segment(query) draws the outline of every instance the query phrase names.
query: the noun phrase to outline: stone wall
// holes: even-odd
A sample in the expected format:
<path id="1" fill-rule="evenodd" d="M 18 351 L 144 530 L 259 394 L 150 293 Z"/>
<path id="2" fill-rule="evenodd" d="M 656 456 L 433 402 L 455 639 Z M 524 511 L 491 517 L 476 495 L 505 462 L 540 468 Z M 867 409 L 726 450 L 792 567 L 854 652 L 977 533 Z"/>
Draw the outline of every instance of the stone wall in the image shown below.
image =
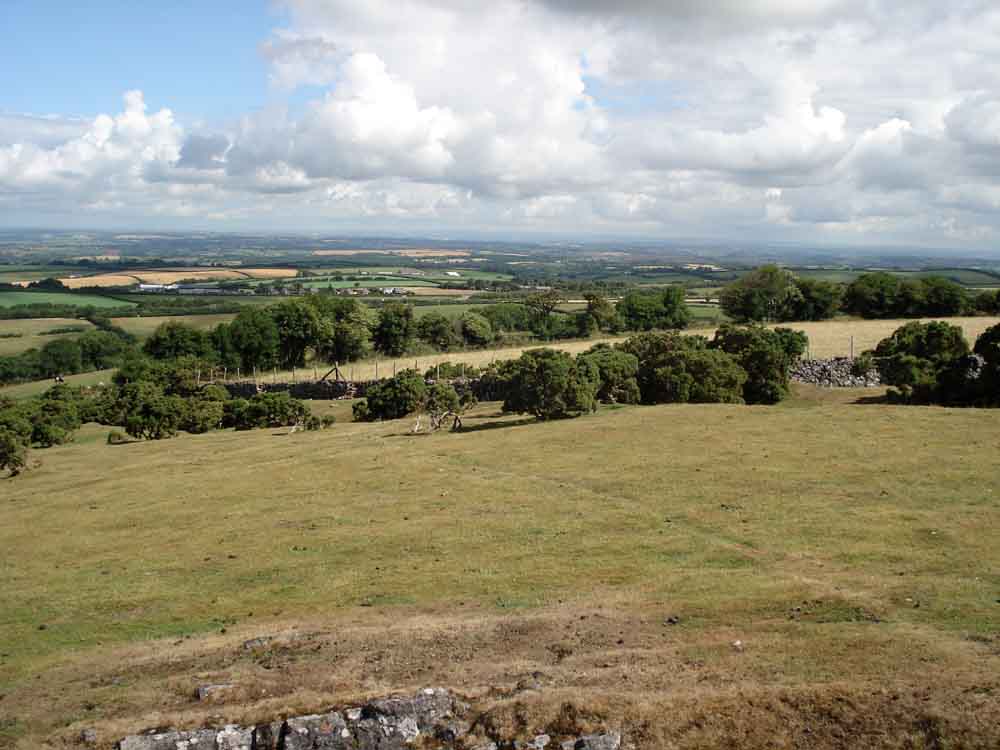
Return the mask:
<path id="1" fill-rule="evenodd" d="M 801 359 L 795 362 L 790 370 L 790 377 L 794 381 L 829 387 L 878 387 L 882 385 L 881 377 L 876 368 L 863 376 L 855 376 L 852 371 L 853 361 L 849 358 L 833 358 L 829 359 Z"/>
<path id="2" fill-rule="evenodd" d="M 412 696 L 394 696 L 373 700 L 363 705 L 249 727 L 230 725 L 215 729 L 202 729 L 186 731 L 156 730 L 126 737 L 118 743 L 118 750 L 311 750 L 319 748 L 330 750 L 403 750 L 415 747 L 434 747 L 446 750 L 495 750 L 501 747 L 525 750 L 619 750 L 622 738 L 618 732 L 571 737 L 555 738 L 547 734 L 536 734 L 523 737 L 492 737 L 473 729 L 480 723 L 470 706 L 443 688 L 427 688 Z"/>

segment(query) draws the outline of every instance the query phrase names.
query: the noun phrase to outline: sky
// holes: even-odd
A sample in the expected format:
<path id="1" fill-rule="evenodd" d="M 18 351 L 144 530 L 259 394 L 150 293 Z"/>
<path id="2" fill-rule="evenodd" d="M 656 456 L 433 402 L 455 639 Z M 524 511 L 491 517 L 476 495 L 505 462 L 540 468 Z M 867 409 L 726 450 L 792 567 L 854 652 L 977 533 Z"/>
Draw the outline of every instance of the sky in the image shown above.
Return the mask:
<path id="1" fill-rule="evenodd" d="M 4 0 L 0 33 L 0 227 L 466 234 L 718 239 L 815 244 L 996 249 L 1000 232 L 1000 4 L 975 0 L 589 0 L 175 0 L 167 4 L 105 0 Z"/>

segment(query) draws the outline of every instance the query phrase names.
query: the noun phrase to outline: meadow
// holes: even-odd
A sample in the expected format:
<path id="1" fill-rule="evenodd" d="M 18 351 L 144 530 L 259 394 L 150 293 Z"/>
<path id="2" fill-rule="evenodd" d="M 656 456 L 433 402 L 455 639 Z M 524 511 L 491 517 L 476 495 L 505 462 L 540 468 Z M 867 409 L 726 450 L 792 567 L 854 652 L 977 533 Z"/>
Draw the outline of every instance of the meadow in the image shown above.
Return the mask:
<path id="1" fill-rule="evenodd" d="M 97 295 L 60 293 L 60 292 L 27 291 L 22 292 L 0 291 L 0 307 L 11 307 L 19 305 L 42 304 L 49 304 L 72 305 L 82 307 L 90 306 L 100 308 L 131 307 L 134 303 Z"/>
<path id="2" fill-rule="evenodd" d="M 78 328 L 82 332 L 93 328 L 92 324 L 85 320 L 66 318 L 47 318 L 41 319 L 0 320 L 0 334 L 17 334 L 17 337 L 0 337 L 0 356 L 9 356 L 18 354 L 30 348 L 40 348 L 51 340 L 79 335 L 78 333 L 72 333 L 48 334 L 55 329 Z"/>
<path id="3" fill-rule="evenodd" d="M 1000 727 L 1000 505 L 996 498 L 1000 445 L 993 411 L 871 405 L 871 391 L 827 391 L 801 386 L 792 400 L 776 407 L 697 405 L 608 408 L 585 418 L 544 423 L 499 414 L 496 404 L 481 404 L 462 433 L 411 434 L 412 420 L 370 424 L 347 423 L 349 402 L 316 405 L 346 419 L 325 432 L 290 434 L 284 429 L 217 433 L 105 446 L 106 428 L 86 426 L 75 443 L 36 453 L 42 465 L 1 484 L 0 690 L 6 740 L 17 749 L 70 745 L 83 727 L 95 727 L 102 749 L 124 734 L 152 726 L 217 724 L 314 711 L 355 696 L 444 684 L 474 696 L 530 679 L 550 690 L 518 694 L 522 721 L 557 720 L 570 701 L 575 715 L 622 715 L 644 747 L 872 747 L 894 730 L 913 742 L 884 747 L 989 747 Z M 190 696 L 204 682 L 233 682 L 240 687 L 229 699 L 201 705 Z M 261 635 L 274 639 L 259 651 L 239 645 Z"/>

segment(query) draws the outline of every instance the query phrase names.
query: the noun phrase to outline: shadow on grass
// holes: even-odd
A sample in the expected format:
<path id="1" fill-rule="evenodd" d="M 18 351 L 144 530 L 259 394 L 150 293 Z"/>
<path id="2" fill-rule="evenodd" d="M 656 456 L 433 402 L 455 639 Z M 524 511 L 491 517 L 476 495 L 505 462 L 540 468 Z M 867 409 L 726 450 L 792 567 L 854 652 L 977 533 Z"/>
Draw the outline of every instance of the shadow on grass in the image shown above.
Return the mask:
<path id="1" fill-rule="evenodd" d="M 887 395 L 883 394 L 884 395 L 872 396 L 866 396 L 860 397 L 852 402 L 853 404 L 862 405 L 882 405 L 889 404 L 890 402 Z"/>

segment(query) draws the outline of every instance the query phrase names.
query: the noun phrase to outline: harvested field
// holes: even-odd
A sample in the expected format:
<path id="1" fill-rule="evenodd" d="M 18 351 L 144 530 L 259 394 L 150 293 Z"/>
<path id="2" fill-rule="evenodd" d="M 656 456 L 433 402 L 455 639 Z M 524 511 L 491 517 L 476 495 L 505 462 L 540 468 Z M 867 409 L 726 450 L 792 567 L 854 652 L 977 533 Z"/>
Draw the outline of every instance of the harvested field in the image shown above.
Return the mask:
<path id="1" fill-rule="evenodd" d="M 59 279 L 62 284 L 68 288 L 73 289 L 84 287 L 116 287 L 136 285 L 140 282 L 139 277 L 134 275 L 116 274 L 101 274 L 93 276 L 82 276 L 64 277 Z"/>
<path id="2" fill-rule="evenodd" d="M 481 405 L 462 434 L 410 435 L 411 421 L 340 425 L 320 433 L 227 432 L 118 446 L 103 445 L 106 428 L 86 428 L 76 443 L 38 453 L 43 465 L 0 488 L 4 507 L 0 679 L 5 737 L 14 748 L 70 747 L 85 727 L 95 728 L 101 750 L 123 735 L 153 726 L 243 723 L 318 710 L 367 696 L 443 684 L 493 706 L 489 722 L 523 732 L 614 723 L 640 748 L 993 748 L 1000 742 L 999 506 L 994 495 L 1000 462 L 993 412 L 853 404 L 856 394 L 805 388 L 780 407 L 697 405 L 618 408 L 584 418 L 543 423 L 496 415 L 496 404 Z M 231 696 L 200 704 L 191 697 L 197 684 L 236 683 Z"/>
<path id="3" fill-rule="evenodd" d="M 77 288 L 89 286 L 129 286 L 140 283 L 161 284 L 169 284 L 187 280 L 210 281 L 228 281 L 244 279 L 271 279 L 293 277 L 297 275 L 296 269 L 286 268 L 236 269 L 201 268 L 167 268 L 169 269 L 136 271 L 130 274 L 102 274 L 59 279 L 69 288 Z"/>
<path id="4" fill-rule="evenodd" d="M 48 342 L 56 339 L 76 336 L 80 333 L 66 333 L 54 335 L 44 335 L 54 329 L 73 327 L 88 330 L 94 328 L 88 321 L 70 318 L 43 318 L 45 319 L 0 320 L 0 334 L 21 334 L 16 338 L 0 338 L 0 356 L 8 356 L 20 353 L 30 348 L 40 348 Z"/>

